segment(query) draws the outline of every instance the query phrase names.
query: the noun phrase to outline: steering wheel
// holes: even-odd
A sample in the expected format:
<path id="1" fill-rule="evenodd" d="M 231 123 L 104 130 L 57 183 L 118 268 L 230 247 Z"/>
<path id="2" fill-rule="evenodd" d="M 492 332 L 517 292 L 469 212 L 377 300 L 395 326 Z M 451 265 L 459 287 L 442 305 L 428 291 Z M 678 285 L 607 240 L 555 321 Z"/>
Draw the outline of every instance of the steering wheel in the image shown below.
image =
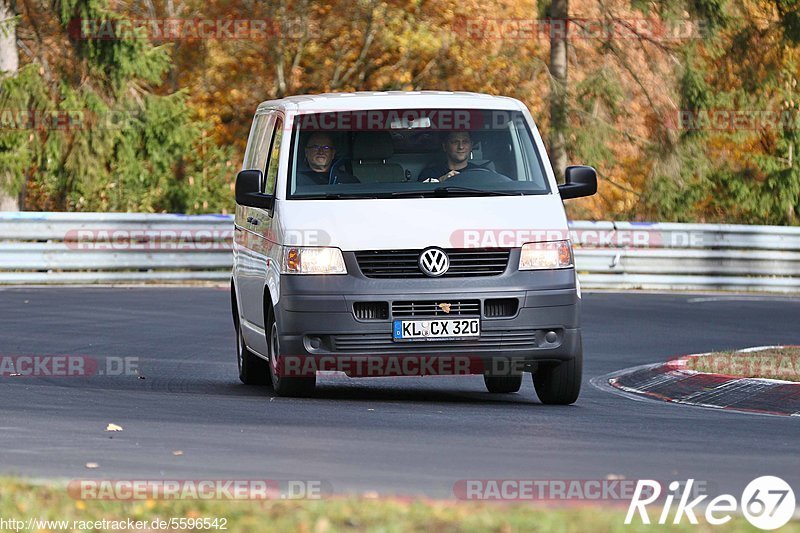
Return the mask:
<path id="1" fill-rule="evenodd" d="M 490 181 L 491 182 L 502 181 L 500 182 L 514 181 L 513 179 L 488 168 L 482 167 L 481 166 L 462 170 L 457 174 L 449 178 L 445 183 L 455 180 L 459 182 L 474 180 L 482 182 Z M 480 177 L 476 175 L 477 173 L 481 173 Z M 482 173 L 489 173 L 488 175 L 483 175 Z M 474 174 L 471 177 L 470 174 Z"/>
<path id="2" fill-rule="evenodd" d="M 345 158 L 340 158 L 334 160 L 331 164 L 329 170 L 329 184 L 338 184 L 336 172 L 338 170 L 343 166 L 346 160 Z"/>

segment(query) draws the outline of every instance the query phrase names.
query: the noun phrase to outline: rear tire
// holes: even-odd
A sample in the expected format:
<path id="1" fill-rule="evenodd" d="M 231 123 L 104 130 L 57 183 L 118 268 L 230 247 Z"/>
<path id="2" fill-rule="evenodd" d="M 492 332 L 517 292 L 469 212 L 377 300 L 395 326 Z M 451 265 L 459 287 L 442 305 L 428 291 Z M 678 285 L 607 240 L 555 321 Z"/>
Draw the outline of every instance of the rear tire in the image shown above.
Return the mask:
<path id="1" fill-rule="evenodd" d="M 267 331 L 268 333 L 268 353 L 270 361 L 268 365 L 274 391 L 277 396 L 286 397 L 301 397 L 311 395 L 315 389 L 316 381 L 316 372 L 310 376 L 295 377 L 297 376 L 280 376 L 276 369 L 287 366 L 278 363 L 282 357 L 279 340 L 279 330 L 273 313 L 270 311 Z"/>
<path id="2" fill-rule="evenodd" d="M 523 377 L 520 373 L 519 375 L 503 376 L 494 376 L 484 375 L 484 383 L 489 393 L 515 393 L 519 391 L 521 387 Z"/>
<path id="3" fill-rule="evenodd" d="M 266 360 L 259 357 L 247 348 L 243 338 L 239 321 L 237 320 L 235 325 L 237 340 L 237 361 L 240 381 L 246 385 L 267 385 L 269 382 L 269 366 Z"/>
<path id="4" fill-rule="evenodd" d="M 540 365 L 538 369 L 533 375 L 533 383 L 539 399 L 543 404 L 562 405 L 568 405 L 574 403 L 578 398 L 581 389 L 582 373 L 582 348 L 580 348 L 574 358 L 554 365 Z"/>

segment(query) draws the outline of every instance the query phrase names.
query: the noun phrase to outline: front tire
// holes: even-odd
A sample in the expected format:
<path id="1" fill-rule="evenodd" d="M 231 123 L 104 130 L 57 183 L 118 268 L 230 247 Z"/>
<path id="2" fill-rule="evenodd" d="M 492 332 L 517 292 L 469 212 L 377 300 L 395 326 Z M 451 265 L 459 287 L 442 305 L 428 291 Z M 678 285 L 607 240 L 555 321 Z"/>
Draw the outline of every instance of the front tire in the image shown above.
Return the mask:
<path id="1" fill-rule="evenodd" d="M 543 404 L 562 405 L 568 405 L 574 403 L 578 398 L 581 389 L 582 373 L 582 362 L 583 356 L 581 347 L 572 359 L 553 365 L 541 365 L 533 375 L 533 383 L 539 399 Z"/>
<path id="2" fill-rule="evenodd" d="M 267 362 L 248 349 L 244 341 L 239 321 L 237 320 L 235 325 L 237 340 L 237 361 L 240 381 L 246 385 L 267 385 L 269 382 L 269 366 Z"/>
<path id="3" fill-rule="evenodd" d="M 316 372 L 309 376 L 281 376 L 282 371 L 277 370 L 280 368 L 285 368 L 286 364 L 281 364 L 281 360 L 283 356 L 280 349 L 280 340 L 278 327 L 274 315 L 271 311 L 268 326 L 268 341 L 269 363 L 268 365 L 274 391 L 277 396 L 286 397 L 300 397 L 307 396 L 313 393 L 316 383 Z"/>
<path id="4" fill-rule="evenodd" d="M 522 382 L 522 374 L 517 375 L 505 376 L 494 376 L 484 375 L 484 383 L 489 393 L 515 393 L 520 390 Z"/>

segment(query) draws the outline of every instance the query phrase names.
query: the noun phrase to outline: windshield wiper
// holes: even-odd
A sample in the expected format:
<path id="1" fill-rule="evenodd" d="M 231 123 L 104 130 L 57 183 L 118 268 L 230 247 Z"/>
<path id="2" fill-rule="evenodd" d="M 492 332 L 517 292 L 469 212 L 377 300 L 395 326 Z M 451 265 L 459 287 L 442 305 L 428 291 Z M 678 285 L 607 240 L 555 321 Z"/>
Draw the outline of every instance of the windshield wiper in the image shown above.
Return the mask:
<path id="1" fill-rule="evenodd" d="M 297 199 L 324 199 L 328 200 L 343 199 L 376 199 L 379 197 L 372 195 L 349 194 L 337 193 L 323 193 L 325 194 L 301 195 L 295 195 L 294 197 Z"/>
<path id="2" fill-rule="evenodd" d="M 469 193 L 477 195 L 506 196 L 513 196 L 524 195 L 523 192 L 488 190 L 473 188 L 458 186 L 444 186 L 429 190 L 397 191 L 392 193 L 392 196 L 431 196 L 429 195 L 444 196 L 454 193 Z"/>

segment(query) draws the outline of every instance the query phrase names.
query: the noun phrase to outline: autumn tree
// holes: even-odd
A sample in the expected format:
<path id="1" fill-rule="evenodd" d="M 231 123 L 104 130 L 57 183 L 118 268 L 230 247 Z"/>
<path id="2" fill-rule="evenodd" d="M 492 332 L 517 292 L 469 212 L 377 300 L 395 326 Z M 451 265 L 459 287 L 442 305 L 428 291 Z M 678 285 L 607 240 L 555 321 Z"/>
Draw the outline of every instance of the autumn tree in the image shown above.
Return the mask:
<path id="1" fill-rule="evenodd" d="M 120 31 L 119 15 L 110 10 L 105 0 L 63 0 L 54 4 L 32 1 L 21 4 L 18 40 L 24 53 L 21 69 L 13 76 L 6 76 L 0 83 L 0 103 L 2 126 L 0 133 L 0 160 L 14 183 L 24 184 L 24 207 L 30 209 L 120 211 L 197 211 L 229 208 L 231 170 L 225 150 L 204 142 L 204 125 L 192 116 L 186 91 L 157 93 L 169 65 L 169 50 L 152 45 L 144 34 Z"/>
<path id="2" fill-rule="evenodd" d="M 16 33 L 16 13 L 11 0 L 0 0 L 0 83 L 5 79 L 16 75 L 19 64 Z M 7 153 L 9 147 L 4 146 L 2 137 L 0 137 L 0 211 L 13 211 L 18 209 L 17 195 L 20 188 L 20 183 L 14 173 L 9 171 L 4 159 L 3 154 Z"/>
<path id="3" fill-rule="evenodd" d="M 645 195 L 645 207 L 652 217 L 669 220 L 690 221 L 718 221 L 772 224 L 797 224 L 800 207 L 800 169 L 796 155 L 800 132 L 797 83 L 800 46 L 800 5 L 782 0 L 748 1 L 742 0 L 727 7 L 724 27 L 719 27 L 711 40 L 686 49 L 679 77 L 682 120 L 678 138 L 661 153 Z"/>

